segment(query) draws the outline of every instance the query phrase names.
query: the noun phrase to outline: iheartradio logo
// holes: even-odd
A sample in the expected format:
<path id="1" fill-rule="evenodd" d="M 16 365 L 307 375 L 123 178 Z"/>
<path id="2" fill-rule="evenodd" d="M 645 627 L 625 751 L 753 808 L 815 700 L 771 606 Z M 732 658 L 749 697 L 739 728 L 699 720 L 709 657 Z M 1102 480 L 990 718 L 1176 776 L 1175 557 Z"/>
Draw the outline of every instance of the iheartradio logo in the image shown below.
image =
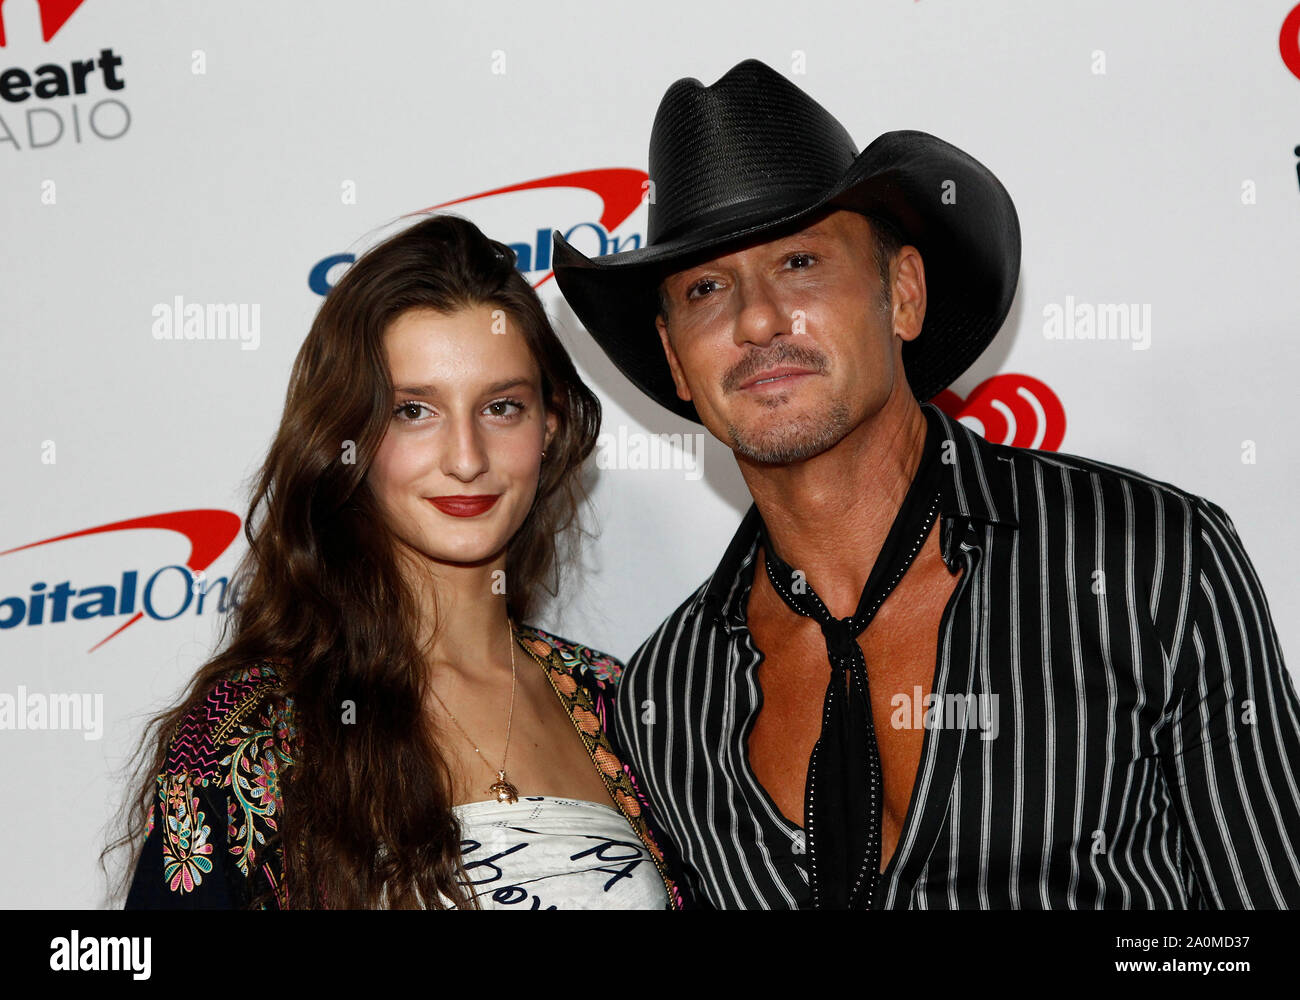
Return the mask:
<path id="1" fill-rule="evenodd" d="M 1058 449 L 1064 437 L 1066 426 L 1064 408 L 1056 395 L 1044 382 L 1024 374 L 1006 373 L 993 376 L 976 386 L 965 399 L 950 390 L 944 390 L 931 400 L 943 412 L 966 425 L 992 443 L 1051 451 Z"/>

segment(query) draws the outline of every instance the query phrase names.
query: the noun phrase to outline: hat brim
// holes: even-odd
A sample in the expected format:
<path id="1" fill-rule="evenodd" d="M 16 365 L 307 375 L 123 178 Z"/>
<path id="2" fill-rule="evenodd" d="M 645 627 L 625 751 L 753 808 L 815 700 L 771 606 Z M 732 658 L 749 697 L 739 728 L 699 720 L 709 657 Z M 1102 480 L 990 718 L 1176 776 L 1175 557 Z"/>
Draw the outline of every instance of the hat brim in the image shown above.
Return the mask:
<path id="1" fill-rule="evenodd" d="M 927 133 L 908 130 L 884 133 L 859 154 L 842 178 L 820 197 L 798 203 L 774 200 L 727 208 L 724 218 L 654 245 L 595 258 L 587 257 L 554 232 L 552 261 L 557 283 L 581 322 L 613 362 L 640 390 L 679 416 L 700 423 L 694 404 L 678 398 L 657 331 L 658 287 L 666 276 L 742 246 L 771 239 L 783 231 L 794 231 L 825 211 L 841 208 L 878 215 L 890 221 L 920 253 L 926 272 L 927 306 L 921 334 L 903 346 L 904 366 L 912 393 L 923 402 L 938 394 L 964 372 L 993 340 L 1009 311 L 1019 277 L 1021 239 L 1018 217 L 1008 192 L 990 171 L 962 150 Z"/>

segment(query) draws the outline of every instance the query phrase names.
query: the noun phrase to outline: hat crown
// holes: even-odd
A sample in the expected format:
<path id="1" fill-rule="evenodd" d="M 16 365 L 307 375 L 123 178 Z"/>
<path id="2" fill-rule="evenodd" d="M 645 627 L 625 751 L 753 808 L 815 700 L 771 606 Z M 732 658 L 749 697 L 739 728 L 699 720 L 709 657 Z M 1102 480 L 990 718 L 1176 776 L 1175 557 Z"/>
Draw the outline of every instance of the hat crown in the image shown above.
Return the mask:
<path id="1" fill-rule="evenodd" d="M 693 77 L 676 81 L 665 94 L 656 115 L 649 145 L 649 174 L 653 195 L 648 211 L 647 245 L 653 245 L 739 217 L 768 215 L 786 206 L 814 200 L 842 177 L 858 153 L 846 129 L 816 101 L 761 61 L 750 59 L 738 64 L 709 88 Z"/>

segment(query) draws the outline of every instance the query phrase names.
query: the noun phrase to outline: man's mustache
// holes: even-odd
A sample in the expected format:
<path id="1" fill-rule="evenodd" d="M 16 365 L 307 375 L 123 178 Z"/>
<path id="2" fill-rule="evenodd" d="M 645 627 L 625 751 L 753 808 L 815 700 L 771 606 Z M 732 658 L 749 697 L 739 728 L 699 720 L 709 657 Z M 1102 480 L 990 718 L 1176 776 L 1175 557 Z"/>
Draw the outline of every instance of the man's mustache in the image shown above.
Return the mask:
<path id="1" fill-rule="evenodd" d="M 822 352 L 806 346 L 785 342 L 761 352 L 756 350 L 746 355 L 722 377 L 722 386 L 725 392 L 734 392 L 745 382 L 761 371 L 785 364 L 799 365 L 823 375 L 828 367 L 828 360 Z"/>

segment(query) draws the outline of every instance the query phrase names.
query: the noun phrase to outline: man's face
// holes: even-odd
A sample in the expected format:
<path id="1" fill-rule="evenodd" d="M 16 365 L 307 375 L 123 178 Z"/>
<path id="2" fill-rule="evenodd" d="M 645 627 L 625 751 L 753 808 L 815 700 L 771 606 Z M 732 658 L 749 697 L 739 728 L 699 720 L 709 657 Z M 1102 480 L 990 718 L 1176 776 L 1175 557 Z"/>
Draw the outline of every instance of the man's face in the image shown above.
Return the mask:
<path id="1" fill-rule="evenodd" d="M 895 391 L 908 391 L 901 358 L 902 343 L 918 335 L 925 310 L 924 272 L 915 247 L 903 247 L 891 269 L 892 296 L 887 296 L 878 272 L 869 220 L 856 212 L 835 211 L 794 234 L 734 252 L 669 276 L 662 285 L 668 313 L 656 321 L 679 397 L 693 402 L 704 425 L 738 454 L 760 463 L 790 464 L 822 453 L 879 410 Z"/>

